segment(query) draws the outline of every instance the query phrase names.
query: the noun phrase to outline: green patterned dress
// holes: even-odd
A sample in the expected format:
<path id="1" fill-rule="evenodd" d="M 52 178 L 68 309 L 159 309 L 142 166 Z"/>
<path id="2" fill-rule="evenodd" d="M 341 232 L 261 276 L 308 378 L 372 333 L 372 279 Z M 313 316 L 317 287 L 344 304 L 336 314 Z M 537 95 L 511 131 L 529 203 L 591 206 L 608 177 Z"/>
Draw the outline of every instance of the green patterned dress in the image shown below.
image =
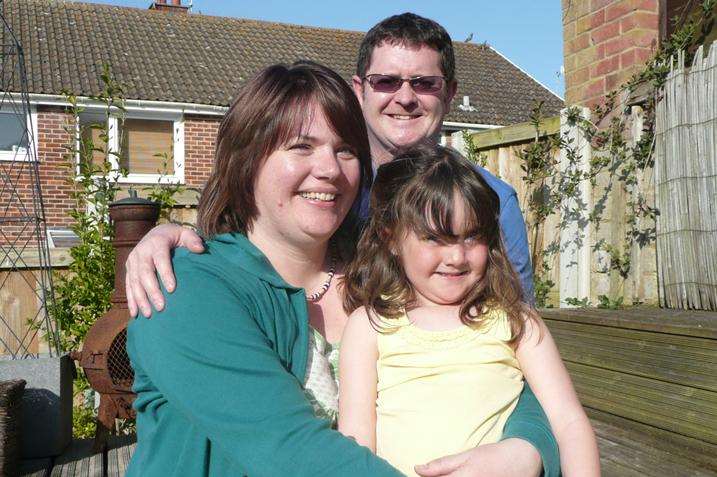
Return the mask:
<path id="1" fill-rule="evenodd" d="M 305 393 L 312 405 L 317 416 L 331 421 L 332 427 L 336 426 L 338 414 L 338 378 L 339 344 L 331 345 L 315 328 L 310 328 L 309 347 L 309 356 L 307 362 L 306 378 L 304 385 Z"/>

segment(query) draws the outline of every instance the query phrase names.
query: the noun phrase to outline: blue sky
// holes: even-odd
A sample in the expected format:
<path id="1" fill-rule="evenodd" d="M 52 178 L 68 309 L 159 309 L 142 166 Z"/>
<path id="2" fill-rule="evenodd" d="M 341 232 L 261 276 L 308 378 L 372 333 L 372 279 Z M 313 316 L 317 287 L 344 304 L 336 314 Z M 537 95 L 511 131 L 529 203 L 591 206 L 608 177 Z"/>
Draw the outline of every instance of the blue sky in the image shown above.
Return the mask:
<path id="1" fill-rule="evenodd" d="M 486 42 L 510 60 L 560 96 L 564 94 L 564 80 L 558 74 L 562 64 L 562 31 L 560 2 L 556 0 L 440 0 L 362 0 L 358 1 L 324 0 L 193 0 L 192 12 L 208 15 L 228 16 L 306 25 L 365 31 L 382 19 L 393 14 L 409 11 L 434 19 L 443 25 L 455 41 L 465 40 L 472 32 L 472 42 Z M 93 0 L 93 2 L 145 8 L 151 4 L 150 0 Z M 189 4 L 190 0 L 183 0 L 183 4 Z"/>

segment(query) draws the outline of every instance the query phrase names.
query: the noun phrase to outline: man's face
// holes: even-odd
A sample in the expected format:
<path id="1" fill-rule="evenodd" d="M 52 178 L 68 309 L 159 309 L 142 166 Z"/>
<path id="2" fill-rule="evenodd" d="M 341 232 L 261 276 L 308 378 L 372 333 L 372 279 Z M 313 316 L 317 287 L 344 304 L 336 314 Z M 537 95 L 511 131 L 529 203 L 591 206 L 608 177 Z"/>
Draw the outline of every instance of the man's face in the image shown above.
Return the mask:
<path id="1" fill-rule="evenodd" d="M 392 93 L 375 92 L 367 81 L 354 75 L 353 86 L 361 104 L 368 131 L 372 155 L 376 166 L 391 160 L 397 148 L 412 145 L 426 138 L 436 138 L 440 131 L 443 118 L 448 111 L 450 103 L 456 91 L 456 83 L 447 83 L 438 92 L 426 94 L 418 94 L 413 90 L 408 82 L 403 82 L 399 90 Z M 403 78 L 413 78 L 419 76 L 443 76 L 440 64 L 440 55 L 436 50 L 424 45 L 418 47 L 406 45 L 384 43 L 374 49 L 366 75 L 375 74 L 393 75 Z"/>

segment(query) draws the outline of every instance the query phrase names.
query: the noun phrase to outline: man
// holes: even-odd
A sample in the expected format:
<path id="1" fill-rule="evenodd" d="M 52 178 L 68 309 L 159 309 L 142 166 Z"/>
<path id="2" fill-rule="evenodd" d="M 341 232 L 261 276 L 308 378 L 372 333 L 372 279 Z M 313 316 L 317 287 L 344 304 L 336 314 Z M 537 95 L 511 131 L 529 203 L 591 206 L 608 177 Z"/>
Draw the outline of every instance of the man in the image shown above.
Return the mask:
<path id="1" fill-rule="evenodd" d="M 452 41 L 444 28 L 431 20 L 409 13 L 386 18 L 368 32 L 360 45 L 356 74 L 352 79 L 352 85 L 361 105 L 368 130 L 374 168 L 392 160 L 397 149 L 428 139 L 436 140 L 457 88 Z M 536 475 L 540 470 L 541 457 L 546 475 L 559 474 L 557 447 L 544 414 L 531 391 L 527 388 L 504 430 L 504 441 L 433 461 L 417 470 L 424 476 L 455 475 Z M 197 253 L 203 250 L 202 240 L 192 231 L 171 224 L 157 227 L 147 235 L 131 254 L 127 262 L 127 292 L 130 311 L 135 316 L 139 308 L 146 317 L 151 314 L 148 296 L 158 310 L 165 304 L 155 276 L 155 268 L 169 292 L 175 287 L 169 252 L 172 247 L 183 246 Z M 532 298 L 532 277 L 525 227 L 514 189 L 483 169 L 478 168 L 488 183 L 497 192 L 501 202 L 500 222 L 508 255 L 522 281 L 526 295 Z M 367 191 L 363 191 L 361 210 L 363 217 L 368 216 Z"/>
<path id="2" fill-rule="evenodd" d="M 442 123 L 457 89 L 453 49 L 449 35 L 438 23 L 407 13 L 383 20 L 369 31 L 360 45 L 356 75 L 352 78 L 353 87 L 361 104 L 368 131 L 374 169 L 392 159 L 397 148 L 412 145 L 426 138 L 437 140 Z M 484 178 L 499 196 L 501 204 L 500 222 L 507 253 L 520 277 L 526 297 L 533 297 L 533 281 L 525 226 L 514 189 L 484 169 L 477 166 Z M 425 91 L 420 88 L 429 88 L 429 84 L 442 87 L 436 91 Z M 423 78 L 423 81 L 411 86 L 408 78 Z M 369 213 L 364 201 L 364 217 Z"/>

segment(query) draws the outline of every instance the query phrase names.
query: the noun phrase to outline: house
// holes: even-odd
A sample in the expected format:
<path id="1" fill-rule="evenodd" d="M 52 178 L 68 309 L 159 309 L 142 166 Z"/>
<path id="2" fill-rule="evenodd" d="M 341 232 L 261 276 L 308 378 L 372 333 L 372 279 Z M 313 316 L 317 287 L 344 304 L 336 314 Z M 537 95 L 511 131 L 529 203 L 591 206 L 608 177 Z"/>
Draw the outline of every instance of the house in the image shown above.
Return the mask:
<path id="1" fill-rule="evenodd" d="M 364 33 L 360 32 L 193 14 L 179 0 L 154 2 L 148 10 L 57 0 L 7 0 L 2 3 L 2 13 L 24 50 L 35 151 L 39 165 L 48 228 L 66 228 L 72 220 L 66 214 L 72 203 L 69 193 L 64 145 L 73 139 L 63 126 L 71 121 L 63 91 L 73 91 L 84 110 L 79 123 L 101 120 L 100 110 L 90 97 L 100 93 L 102 64 L 108 64 L 115 79 L 125 87 L 126 111 L 122 135 L 128 154 L 124 166 L 130 174 L 121 180 L 135 184 L 156 183 L 162 160 L 154 155 L 164 152 L 174 159 L 166 179 L 201 189 L 212 167 L 214 137 L 221 118 L 240 84 L 266 65 L 304 58 L 328 65 L 348 80 L 354 72 L 358 46 Z M 526 121 L 535 101 L 544 101 L 546 114 L 556 114 L 563 105 L 562 100 L 488 45 L 456 42 L 458 94 L 443 126 L 445 137 L 459 129 L 477 130 Z M 0 128 L 0 146 L 13 147 L 12 130 Z M 117 118 L 110 118 L 110 145 L 118 145 Z M 0 109 L 0 124 L 14 113 L 9 109 Z M 20 91 L 16 80 L 12 92 Z"/>

